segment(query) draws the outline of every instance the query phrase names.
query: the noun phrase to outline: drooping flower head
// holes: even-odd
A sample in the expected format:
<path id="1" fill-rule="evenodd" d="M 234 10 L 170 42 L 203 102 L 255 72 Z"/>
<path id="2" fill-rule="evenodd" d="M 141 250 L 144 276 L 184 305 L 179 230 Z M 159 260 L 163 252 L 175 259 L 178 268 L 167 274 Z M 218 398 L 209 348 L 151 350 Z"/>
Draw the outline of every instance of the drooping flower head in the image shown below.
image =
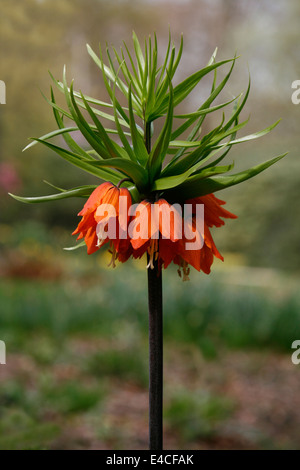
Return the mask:
<path id="1" fill-rule="evenodd" d="M 113 265 L 117 258 L 122 262 L 126 261 L 131 257 L 138 258 L 147 253 L 149 257 L 148 267 L 153 268 L 156 259 L 161 267 L 167 268 L 172 261 L 183 269 L 184 280 L 188 277 L 189 265 L 208 274 L 214 257 L 224 260 L 213 241 L 209 228 L 213 226 L 219 227 L 225 223 L 221 218 L 236 218 L 236 216 L 222 207 L 225 202 L 217 198 L 212 194 L 186 201 L 191 208 L 190 218 L 185 220 L 182 213 L 185 205 L 175 204 L 171 205 L 164 198 L 154 202 L 143 200 L 133 208 L 130 193 L 126 188 L 118 188 L 111 183 L 104 183 L 95 189 L 78 215 L 83 217 L 73 233 L 78 235 L 78 240 L 84 238 L 88 254 L 92 254 L 105 244 L 109 243 L 112 254 Z M 204 215 L 200 228 L 196 222 L 196 216 L 197 206 L 203 208 Z"/>

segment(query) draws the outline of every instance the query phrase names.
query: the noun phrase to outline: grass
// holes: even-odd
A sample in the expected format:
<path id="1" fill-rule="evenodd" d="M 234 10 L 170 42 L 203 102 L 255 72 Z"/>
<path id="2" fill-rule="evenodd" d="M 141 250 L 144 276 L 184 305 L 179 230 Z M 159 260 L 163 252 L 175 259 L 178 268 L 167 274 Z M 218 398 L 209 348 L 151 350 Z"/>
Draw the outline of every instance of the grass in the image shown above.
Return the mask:
<path id="1" fill-rule="evenodd" d="M 148 383 L 148 374 L 147 353 L 146 347 L 144 350 L 144 354 L 141 354 L 141 350 L 137 348 L 130 348 L 121 350 L 111 349 L 93 354 L 87 361 L 86 370 L 94 376 L 101 378 L 106 377 L 117 378 L 117 379 L 135 383 L 143 387 L 147 387 Z"/>
<path id="2" fill-rule="evenodd" d="M 164 414 L 165 421 L 175 430 L 184 442 L 196 440 L 200 438 L 212 438 L 217 432 L 218 426 L 224 422 L 232 413 L 235 404 L 226 397 L 217 396 L 207 392 L 191 392 L 183 389 L 177 390 L 171 396 L 167 407 Z"/>
<path id="3" fill-rule="evenodd" d="M 77 280 L 54 281 L 50 282 L 36 281 L 3 281 L 0 285 L 1 310 L 0 323 L 2 339 L 8 343 L 8 350 L 21 345 L 23 335 L 38 331 L 40 336 L 43 331 L 51 339 L 42 342 L 39 348 L 40 360 L 52 360 L 55 355 L 55 343 L 70 334 L 82 332 L 109 337 L 118 337 L 123 341 L 147 336 L 147 303 L 146 298 L 145 273 L 129 267 L 125 271 L 122 266 L 113 272 L 107 270 L 102 271 L 89 282 L 83 285 Z M 164 318 L 164 334 L 166 339 L 196 344 L 208 358 L 215 356 L 220 344 L 229 347 L 268 347 L 289 350 L 293 339 L 300 337 L 300 295 L 295 291 L 279 296 L 276 290 L 226 284 L 220 274 L 213 280 L 194 274 L 191 283 L 182 283 L 172 271 L 165 276 L 164 297 L 165 301 Z"/>

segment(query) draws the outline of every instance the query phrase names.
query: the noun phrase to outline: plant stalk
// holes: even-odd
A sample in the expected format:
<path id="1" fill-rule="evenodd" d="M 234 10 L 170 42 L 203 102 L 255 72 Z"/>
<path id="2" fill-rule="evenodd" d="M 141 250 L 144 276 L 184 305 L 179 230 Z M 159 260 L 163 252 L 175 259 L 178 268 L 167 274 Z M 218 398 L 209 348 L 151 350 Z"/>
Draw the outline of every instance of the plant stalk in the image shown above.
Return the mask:
<path id="1" fill-rule="evenodd" d="M 150 258 L 148 254 L 147 258 L 148 266 L 148 299 L 149 321 L 149 450 L 162 450 L 163 448 L 163 352 L 163 315 L 162 292 L 162 273 L 157 260 L 153 262 L 154 267 L 152 269 L 149 265 Z M 151 152 L 151 123 L 145 123 L 145 143 L 148 154 Z"/>
<path id="2" fill-rule="evenodd" d="M 163 450 L 163 421 L 162 417 L 163 405 L 163 319 L 162 296 L 162 273 L 157 261 L 154 261 L 154 268 L 148 267 L 148 294 L 149 316 L 149 450 Z M 149 254 L 148 261 L 149 263 Z"/>

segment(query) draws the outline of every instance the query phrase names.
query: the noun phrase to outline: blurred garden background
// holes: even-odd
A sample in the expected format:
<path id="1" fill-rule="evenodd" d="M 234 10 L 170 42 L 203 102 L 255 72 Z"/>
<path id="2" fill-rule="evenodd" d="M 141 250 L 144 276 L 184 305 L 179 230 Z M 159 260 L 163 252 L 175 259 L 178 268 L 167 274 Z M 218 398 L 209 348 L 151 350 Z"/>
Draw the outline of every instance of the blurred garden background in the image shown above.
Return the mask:
<path id="1" fill-rule="evenodd" d="M 141 40 L 156 31 L 162 57 L 167 46 L 169 27 L 175 44 L 179 45 L 181 32 L 184 36 L 183 59 L 173 83 L 204 66 L 217 46 L 219 60 L 240 56 L 221 99 L 223 103 L 247 89 L 249 70 L 251 77 L 251 91 L 243 116 L 250 117 L 247 134 L 260 130 L 282 117 L 281 123 L 267 136 L 232 149 L 228 162 L 234 160 L 236 169 L 243 169 L 289 150 L 289 156 L 255 179 L 216 195 L 227 200 L 227 209 L 239 216 L 212 234 L 225 260 L 224 264 L 216 260 L 209 276 L 192 271 L 190 282 L 183 283 L 172 266 L 164 275 L 165 395 L 165 447 L 169 449 L 299 449 L 300 411 L 300 366 L 291 362 L 291 343 L 300 337 L 300 240 L 299 129 L 300 107 L 291 103 L 292 82 L 300 78 L 299 30 L 300 6 L 298 0 L 263 0 L 259 2 L 223 0 L 38 0 L 0 0 L 0 79 L 6 83 L 6 105 L 0 105 L 0 340 L 6 341 L 8 365 L 0 365 L 0 449 L 146 449 L 148 434 L 148 367 L 146 275 L 145 260 L 110 269 L 106 253 L 87 256 L 84 248 L 73 253 L 62 250 L 75 242 L 71 235 L 78 222 L 77 214 L 82 206 L 82 198 L 37 205 L 20 204 L 8 196 L 8 192 L 24 196 L 50 194 L 54 191 L 43 180 L 64 188 L 96 183 L 95 178 L 70 167 L 54 154 L 38 145 L 23 153 L 29 137 L 38 137 L 56 128 L 51 108 L 40 92 L 48 96 L 51 82 L 48 70 L 59 80 L 65 63 L 69 78 L 75 78 L 75 88 L 98 99 L 106 99 L 101 74 L 86 52 L 87 42 L 97 51 L 98 43 L 119 47 L 124 39 L 129 44 L 133 29 Z M 184 112 L 190 112 L 198 108 L 207 96 L 213 77 L 209 75 L 196 89 Z M 216 123 L 215 118 L 208 114 L 203 131 L 208 132 Z M 57 91 L 58 102 L 65 104 Z"/>

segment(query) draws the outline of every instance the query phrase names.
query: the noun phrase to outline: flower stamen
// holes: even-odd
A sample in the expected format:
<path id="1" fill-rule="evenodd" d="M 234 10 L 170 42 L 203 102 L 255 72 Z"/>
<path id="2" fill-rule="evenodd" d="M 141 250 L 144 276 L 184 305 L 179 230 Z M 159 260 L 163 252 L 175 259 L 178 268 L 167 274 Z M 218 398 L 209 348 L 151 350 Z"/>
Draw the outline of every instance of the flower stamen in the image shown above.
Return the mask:
<path id="1" fill-rule="evenodd" d="M 190 272 L 190 269 L 188 263 L 185 261 L 183 261 L 182 270 L 183 268 L 183 281 L 188 281 L 190 280 L 189 276 Z"/>
<path id="2" fill-rule="evenodd" d="M 147 250 L 147 251 L 149 255 L 149 262 L 147 266 L 147 268 L 155 269 L 154 268 L 154 261 L 157 261 L 158 257 L 158 239 L 151 239 L 150 244 Z"/>
<path id="3" fill-rule="evenodd" d="M 110 261 L 108 265 L 108 267 L 112 266 L 114 268 L 116 267 L 116 263 L 115 262 L 118 258 L 118 254 L 114 245 L 112 243 L 111 245 L 111 249 L 109 250 L 109 254 L 110 252 L 112 256 Z"/>
<path id="4" fill-rule="evenodd" d="M 177 271 L 179 276 L 179 277 L 183 279 L 183 281 L 188 281 L 190 280 L 189 276 L 190 272 L 190 268 L 188 264 L 185 260 L 181 259 L 180 265 Z M 182 273 L 181 271 L 182 269 Z"/>

